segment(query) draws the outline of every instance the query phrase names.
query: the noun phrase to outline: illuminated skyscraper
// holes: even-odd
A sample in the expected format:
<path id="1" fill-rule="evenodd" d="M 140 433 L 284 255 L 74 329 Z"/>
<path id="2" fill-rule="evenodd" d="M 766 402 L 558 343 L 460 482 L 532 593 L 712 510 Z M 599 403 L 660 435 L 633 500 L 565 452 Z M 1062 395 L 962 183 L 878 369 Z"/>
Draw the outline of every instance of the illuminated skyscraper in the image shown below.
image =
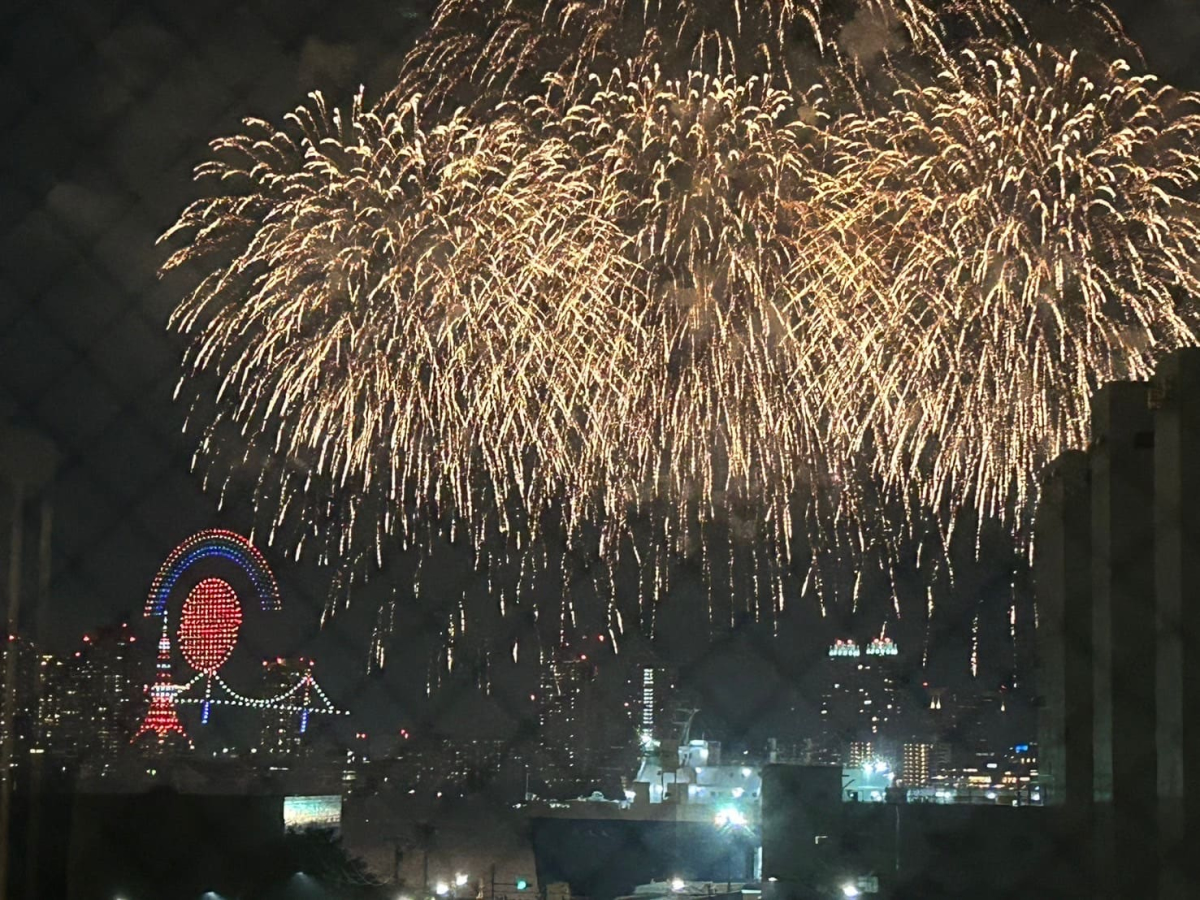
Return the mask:
<path id="1" fill-rule="evenodd" d="M 147 687 L 153 682 L 151 663 L 127 623 L 106 627 L 84 635 L 77 650 L 63 659 L 43 654 L 38 661 L 42 690 L 37 712 L 37 738 L 40 748 L 55 755 L 98 764 L 109 762 L 124 752 L 132 740 L 145 707 Z"/>
<path id="2" fill-rule="evenodd" d="M 845 754 L 845 763 L 852 768 L 857 768 L 874 761 L 876 756 L 876 749 L 874 743 L 870 741 L 857 741 L 850 741 Z"/>
<path id="3" fill-rule="evenodd" d="M 587 688 L 595 676 L 595 665 L 585 656 L 570 656 L 561 651 L 545 665 L 541 674 L 539 722 L 546 780 L 550 785 L 572 783 L 580 776 L 589 755 L 587 743 L 588 707 L 590 698 Z"/>
<path id="4" fill-rule="evenodd" d="M 851 744 L 868 743 L 877 748 L 889 736 L 889 725 L 895 722 L 899 714 L 896 668 L 899 647 L 889 639 L 880 637 L 861 648 L 854 640 L 839 640 L 830 647 L 825 662 L 826 670 L 821 709 L 822 731 L 820 744 L 823 761 L 833 763 L 849 763 Z"/>
<path id="5" fill-rule="evenodd" d="M 289 709 L 276 709 L 264 708 L 258 748 L 259 753 L 274 757 L 295 757 L 301 755 L 305 747 L 304 736 L 307 731 L 307 720 L 302 720 L 303 714 Z M 279 658 L 263 660 L 260 696 L 271 697 L 280 695 L 301 683 L 312 665 L 312 661 L 305 658 Z"/>
<path id="6" fill-rule="evenodd" d="M 631 708 L 626 706 L 628 683 L 615 663 L 601 671 L 595 660 L 585 653 L 574 653 L 563 648 L 544 667 L 541 678 L 539 725 L 540 762 L 538 768 L 543 779 L 552 790 L 568 795 L 578 791 L 604 790 L 614 793 L 620 789 L 621 777 L 631 775 L 636 769 L 637 726 L 630 716 Z"/>
<path id="7" fill-rule="evenodd" d="M 924 787 L 929 784 L 934 765 L 933 744 L 924 742 L 906 742 L 903 747 L 900 775 L 905 787 Z"/>
<path id="8" fill-rule="evenodd" d="M 144 688 L 149 682 L 149 673 L 145 651 L 136 645 L 137 637 L 123 624 L 102 629 L 85 642 L 85 648 L 80 658 L 81 668 L 79 679 L 82 689 L 84 719 L 88 722 L 98 750 L 104 758 L 111 759 L 128 746 L 141 712 Z"/>
<path id="9" fill-rule="evenodd" d="M 0 634 L 0 685 L 6 692 L 9 687 L 7 680 L 10 671 L 14 680 L 12 687 L 13 697 L 11 713 L 0 705 L 0 733 L 8 732 L 11 727 L 13 740 L 13 764 L 17 766 L 34 744 L 38 687 L 37 655 L 35 646 L 30 640 L 16 635 L 11 635 L 6 639 Z M 6 717 L 11 714 L 11 721 Z"/>
<path id="10" fill-rule="evenodd" d="M 652 741 L 673 736 L 673 708 L 677 693 L 677 680 L 675 671 L 664 664 L 655 662 L 638 662 L 632 666 L 626 686 L 627 698 L 625 702 L 641 742 L 645 745 Z"/>

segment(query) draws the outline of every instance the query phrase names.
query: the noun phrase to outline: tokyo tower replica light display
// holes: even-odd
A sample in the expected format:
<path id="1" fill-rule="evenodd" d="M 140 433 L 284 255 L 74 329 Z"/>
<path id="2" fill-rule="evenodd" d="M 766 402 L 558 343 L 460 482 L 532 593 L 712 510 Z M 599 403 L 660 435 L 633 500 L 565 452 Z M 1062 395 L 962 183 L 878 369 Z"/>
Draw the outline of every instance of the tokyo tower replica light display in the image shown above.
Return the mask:
<path id="1" fill-rule="evenodd" d="M 219 674 L 235 649 L 243 621 L 243 608 L 236 589 L 221 577 L 204 577 L 189 591 L 180 609 L 177 636 L 180 653 L 194 674 L 181 685 L 172 680 L 170 601 L 185 572 L 205 560 L 226 560 L 247 576 L 263 612 L 272 612 L 280 609 L 279 585 L 261 553 L 246 538 L 226 530 L 203 531 L 185 540 L 169 555 L 154 578 L 146 604 L 145 616 L 161 618 L 162 626 L 154 684 L 149 687 L 150 705 L 133 741 L 153 733 L 161 744 L 173 736 L 190 742 L 178 715 L 178 704 L 200 705 L 202 725 L 207 724 L 214 706 L 221 705 L 298 713 L 300 733 L 305 733 L 312 713 L 342 715 L 314 678 L 311 665 L 276 696 L 250 697 L 235 691 Z"/>

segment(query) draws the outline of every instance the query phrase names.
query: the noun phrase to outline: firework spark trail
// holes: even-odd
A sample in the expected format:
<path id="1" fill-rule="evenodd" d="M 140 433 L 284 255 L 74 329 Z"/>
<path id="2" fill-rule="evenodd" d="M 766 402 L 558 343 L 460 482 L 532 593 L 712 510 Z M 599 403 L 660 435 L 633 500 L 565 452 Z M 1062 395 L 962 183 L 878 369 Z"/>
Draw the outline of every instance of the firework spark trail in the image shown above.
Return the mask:
<path id="1" fill-rule="evenodd" d="M 876 118 L 847 115 L 836 124 L 846 138 L 839 172 L 855 205 L 836 221 L 839 237 L 888 272 L 888 279 L 842 279 L 826 296 L 841 301 L 867 354 L 854 370 L 872 377 L 872 407 L 851 417 L 874 432 L 876 474 L 890 487 L 914 491 L 925 508 L 952 511 L 974 503 L 983 516 L 1023 515 L 1031 506 L 1032 474 L 1068 447 L 1086 440 L 1089 394 L 1104 380 L 1148 377 L 1158 355 L 1195 341 L 1197 319 L 1189 300 L 1200 287 L 1200 210 L 1198 206 L 1200 110 L 1196 97 L 1160 87 L 1119 63 L 1091 73 L 1081 61 L 1039 46 L 1028 54 L 1009 51 L 990 58 L 967 53 L 953 76 L 897 92 L 892 110 Z"/>
<path id="2" fill-rule="evenodd" d="M 299 478 L 314 470 L 341 488 L 385 491 L 395 508 L 403 509 L 411 484 L 422 497 L 447 498 L 470 517 L 477 484 L 475 465 L 503 499 L 513 493 L 534 509 L 573 472 L 547 470 L 578 443 L 576 413 L 599 390 L 621 382 L 620 336 L 594 333 L 621 318 L 594 315 L 603 306 L 585 296 L 592 291 L 615 292 L 614 281 L 624 278 L 623 236 L 601 215 L 608 210 L 576 178 L 566 145 L 522 140 L 519 126 L 503 120 L 478 127 L 455 121 L 423 135 L 403 110 L 384 119 L 356 105 L 347 121 L 317 100 L 314 110 L 296 114 L 303 140 L 262 128 L 261 133 L 217 144 L 237 161 L 208 164 L 201 175 L 251 183 L 247 194 L 193 204 L 176 227 L 196 230 L 192 243 L 168 262 L 168 267 L 224 250 L 254 224 L 233 260 L 212 273 L 177 312 L 179 328 L 197 333 L 192 362 L 221 374 L 221 390 L 238 398 L 217 414 L 243 425 L 244 440 L 285 458 L 302 460 Z M 522 451 L 531 444 L 546 450 L 534 484 L 527 481 Z"/>
<path id="3" fill-rule="evenodd" d="M 175 312 L 174 325 L 194 337 L 185 383 L 219 391 L 199 453 L 214 462 L 259 469 L 258 501 L 277 529 L 335 559 L 466 535 L 493 583 L 511 569 L 528 585 L 551 566 L 536 548 L 549 518 L 609 567 L 598 587 L 628 558 L 647 598 L 666 592 L 670 557 L 696 557 L 710 580 L 708 541 L 727 540 L 732 594 L 738 546 L 757 547 L 746 573 L 758 584 L 761 556 L 780 609 L 793 561 L 806 569 L 805 588 L 823 592 L 822 553 L 860 560 L 920 533 L 931 517 L 947 545 L 960 506 L 1025 526 L 1037 467 L 1085 435 L 1090 391 L 1106 378 L 1146 375 L 1161 352 L 1193 341 L 1200 241 L 1197 231 L 1197 100 L 1117 65 L 1016 46 L 1028 27 L 1009 5 L 991 0 L 932 6 L 910 0 L 865 3 L 853 19 L 836 19 L 819 0 L 642 6 L 632 1 L 479 4 L 447 0 L 392 91 L 374 107 L 329 108 L 318 95 L 279 129 L 251 120 L 244 135 L 220 140 L 198 176 L 219 182 L 217 196 L 195 201 L 165 237 L 182 245 L 165 266 L 197 269 L 204 277 Z M 1102 6 L 1066 4 L 1091 13 L 1100 33 L 1118 33 Z"/>

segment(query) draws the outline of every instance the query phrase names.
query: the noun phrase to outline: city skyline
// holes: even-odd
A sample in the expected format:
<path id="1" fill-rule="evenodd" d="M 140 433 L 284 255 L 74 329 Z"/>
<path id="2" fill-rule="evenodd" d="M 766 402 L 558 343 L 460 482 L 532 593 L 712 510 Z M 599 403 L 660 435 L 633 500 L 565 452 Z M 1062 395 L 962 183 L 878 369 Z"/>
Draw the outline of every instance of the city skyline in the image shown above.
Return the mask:
<path id="1" fill-rule="evenodd" d="M 838 641 L 829 649 L 821 677 L 827 686 L 820 716 L 806 729 L 795 716 L 762 717 L 756 739 L 742 735 L 704 709 L 698 692 L 682 684 L 676 671 L 662 662 L 590 658 L 581 651 L 558 653 L 543 669 L 541 689 L 530 698 L 534 730 L 434 729 L 422 732 L 403 720 L 369 732 L 377 724 L 355 716 L 352 701 L 344 724 L 331 720 L 305 737 L 300 706 L 274 707 L 269 697 L 291 693 L 312 669 L 314 660 L 265 658 L 247 701 L 217 709 L 216 719 L 205 723 L 200 702 L 174 705 L 184 731 L 166 744 L 144 734 L 146 715 L 152 715 L 156 666 L 161 671 L 162 647 L 138 638 L 126 622 L 83 634 L 78 649 L 63 656 L 45 653 L 24 639 L 6 644 L 22 658 L 17 694 L 19 758 L 31 750 L 91 763 L 154 759 L 161 743 L 173 758 L 257 757 L 264 767 L 274 759 L 298 760 L 317 749 L 324 755 L 349 746 L 364 760 L 401 758 L 411 749 L 482 739 L 524 754 L 526 768 L 551 795 L 571 796 L 591 784 L 611 793 L 635 770 L 634 756 L 689 732 L 760 759 L 785 746 L 787 757 L 855 766 L 865 759 L 889 759 L 898 772 L 911 743 L 944 749 L 944 764 L 968 765 L 981 757 L 998 758 L 1018 740 L 1031 740 L 1031 719 L 1018 714 L 986 719 L 983 712 L 1022 702 L 992 691 L 956 692 L 927 685 L 904 697 L 905 716 L 891 677 L 861 672 L 848 684 L 849 671 L 871 656 L 846 653 L 853 641 Z M 168 652 L 167 685 L 187 682 L 193 670 Z M 877 661 L 893 663 L 900 655 L 894 644 L 880 640 L 867 648 Z M 870 703 L 894 702 L 896 709 L 877 724 L 870 721 Z M 657 674 L 657 689 L 647 689 L 647 674 Z M 528 755 L 538 746 L 549 756 Z M 835 690 L 863 684 L 862 690 Z"/>

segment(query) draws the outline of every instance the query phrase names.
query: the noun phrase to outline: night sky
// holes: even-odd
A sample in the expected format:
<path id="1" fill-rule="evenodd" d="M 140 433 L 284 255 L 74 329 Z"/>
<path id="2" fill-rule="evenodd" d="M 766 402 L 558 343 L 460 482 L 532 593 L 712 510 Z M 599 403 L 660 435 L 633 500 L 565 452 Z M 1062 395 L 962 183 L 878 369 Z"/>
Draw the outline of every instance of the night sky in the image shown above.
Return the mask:
<path id="1" fill-rule="evenodd" d="M 179 279 L 156 277 L 165 253 L 154 241 L 196 192 L 190 176 L 212 137 L 234 132 L 247 114 L 275 121 L 317 88 L 342 101 L 361 83 L 370 99 L 387 89 L 407 47 L 427 22 L 428 3 L 291 0 L 227 3 L 216 0 L 55 3 L 47 0 L 7 0 L 0 9 L 0 330 L 0 421 L 29 427 L 50 438 L 62 453 L 54 495 L 53 576 L 48 607 L 30 612 L 25 621 L 52 650 L 70 650 L 85 631 L 125 616 L 152 635 L 139 613 L 151 578 L 170 548 L 196 530 L 220 526 L 249 533 L 252 511 L 235 496 L 223 511 L 190 468 L 194 437 L 181 433 L 187 407 L 172 402 L 184 343 L 166 330 L 166 318 L 184 290 Z M 425 702 L 425 675 L 440 625 L 436 595 L 460 593 L 472 577 L 466 551 L 447 550 L 426 564 L 423 601 L 410 598 L 415 557 L 399 555 L 322 630 L 318 621 L 329 590 L 329 572 L 263 546 L 283 586 L 285 611 L 270 622 L 248 622 L 237 663 L 247 673 L 260 657 L 304 653 L 319 660 L 318 676 L 337 700 L 353 708 L 367 728 L 507 729 L 534 676 L 530 663 L 495 670 L 495 700 L 488 705 L 467 687 Z M 743 729 L 763 710 L 792 704 L 779 677 L 837 633 L 875 633 L 891 602 L 881 589 L 869 596 L 859 619 L 821 618 L 813 603 L 795 601 L 778 639 L 748 626 L 708 647 L 697 607 L 701 586 L 685 576 L 659 617 L 660 652 L 686 667 L 711 706 Z M 981 621 L 981 680 L 998 683 L 1015 668 L 1007 621 L 1013 559 L 1001 533 L 987 533 L 981 562 L 962 561 L 955 589 L 938 598 L 927 677 L 939 683 L 965 683 L 974 615 Z M 1196 87 L 1195 49 L 1200 41 L 1200 7 L 1188 0 L 1115 3 L 1132 36 L 1143 46 L 1150 70 L 1181 86 Z M 394 595 L 399 604 L 387 671 L 367 676 L 367 641 L 378 603 Z M 914 617 L 888 627 L 904 648 L 920 645 L 925 623 Z M 1018 577 L 1019 624 L 1027 646 L 1033 617 L 1028 584 Z M 924 595 L 917 571 L 901 572 L 901 591 Z"/>

